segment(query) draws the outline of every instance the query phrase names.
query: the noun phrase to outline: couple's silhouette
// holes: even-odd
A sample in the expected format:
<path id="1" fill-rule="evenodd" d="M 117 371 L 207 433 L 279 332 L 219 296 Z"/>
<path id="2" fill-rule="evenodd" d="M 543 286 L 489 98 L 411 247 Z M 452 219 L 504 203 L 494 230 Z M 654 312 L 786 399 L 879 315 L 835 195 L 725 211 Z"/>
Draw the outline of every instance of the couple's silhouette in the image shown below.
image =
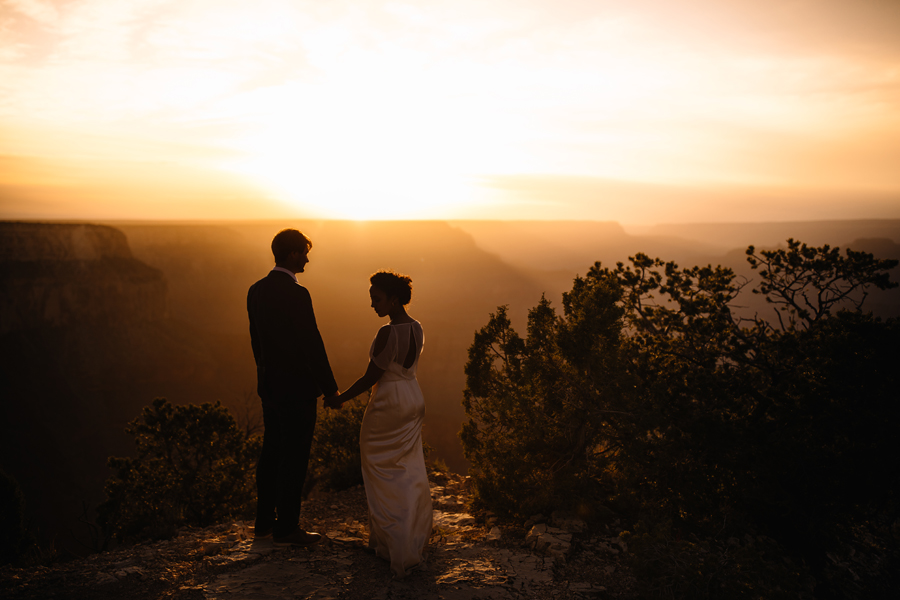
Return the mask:
<path id="1" fill-rule="evenodd" d="M 324 406 L 334 409 L 374 386 L 362 423 L 359 440 L 363 475 L 369 508 L 370 548 L 390 562 L 393 573 L 400 578 L 424 561 L 425 546 L 432 530 L 432 506 L 421 441 L 421 429 L 425 411 L 424 400 L 415 375 L 423 344 L 423 327 L 404 310 L 411 298 L 411 278 L 388 271 L 379 271 L 370 277 L 370 304 L 380 317 L 390 317 L 390 322 L 380 328 L 372 344 L 366 373 L 341 394 L 334 378 L 317 325 L 309 292 L 297 282 L 296 275 L 304 271 L 313 242 L 297 229 L 279 231 L 271 243 L 276 267 L 250 288 L 247 301 L 252 347 L 258 374 L 258 393 L 262 400 L 265 433 L 257 470 L 258 509 L 255 526 L 256 538 L 273 536 L 275 544 L 307 546 L 317 543 L 322 536 L 299 527 L 302 493 L 315 426 L 318 396 L 325 395 Z"/>

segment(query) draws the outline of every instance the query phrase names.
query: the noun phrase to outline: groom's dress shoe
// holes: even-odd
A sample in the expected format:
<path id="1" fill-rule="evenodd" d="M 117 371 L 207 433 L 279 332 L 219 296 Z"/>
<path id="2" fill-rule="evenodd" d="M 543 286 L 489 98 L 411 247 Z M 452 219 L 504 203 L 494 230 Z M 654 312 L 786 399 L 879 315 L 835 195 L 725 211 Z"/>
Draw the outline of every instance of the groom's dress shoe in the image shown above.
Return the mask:
<path id="1" fill-rule="evenodd" d="M 254 539 L 258 540 L 261 539 L 267 539 L 271 537 L 273 532 L 272 528 L 258 528 L 254 527 Z"/>
<path id="2" fill-rule="evenodd" d="M 322 537 L 320 534 L 313 532 L 307 532 L 297 527 L 292 533 L 285 536 L 277 536 L 272 539 L 275 546 L 311 546 L 321 541 Z"/>

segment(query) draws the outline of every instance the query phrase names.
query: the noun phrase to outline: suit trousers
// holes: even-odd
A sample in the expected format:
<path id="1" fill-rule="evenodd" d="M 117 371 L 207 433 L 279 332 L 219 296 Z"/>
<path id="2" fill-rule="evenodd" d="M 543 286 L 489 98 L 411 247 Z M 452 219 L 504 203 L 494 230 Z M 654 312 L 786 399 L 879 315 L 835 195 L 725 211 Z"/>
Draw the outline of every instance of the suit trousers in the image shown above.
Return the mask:
<path id="1" fill-rule="evenodd" d="M 261 454 L 256 467 L 256 479 L 258 500 L 256 523 L 257 531 L 273 528 L 273 532 L 276 537 L 288 535 L 298 526 L 304 485 L 316 421 L 317 405 L 316 399 L 299 398 L 290 394 L 276 394 L 267 389 L 267 398 L 263 398 L 264 437 Z"/>

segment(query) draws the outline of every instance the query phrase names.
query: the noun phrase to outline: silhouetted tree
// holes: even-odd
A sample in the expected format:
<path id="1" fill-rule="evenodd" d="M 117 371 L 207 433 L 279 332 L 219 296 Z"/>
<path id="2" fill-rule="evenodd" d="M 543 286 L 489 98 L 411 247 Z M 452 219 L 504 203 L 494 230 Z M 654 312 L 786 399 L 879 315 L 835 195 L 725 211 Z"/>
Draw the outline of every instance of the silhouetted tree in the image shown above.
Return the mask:
<path id="1" fill-rule="evenodd" d="M 820 581 L 831 576 L 833 589 L 844 589 L 851 576 L 826 569 L 825 554 L 868 531 L 891 524 L 898 517 L 897 493 L 900 488 L 900 439 L 893 430 L 900 416 L 896 364 L 900 364 L 900 326 L 896 320 L 882 321 L 862 311 L 867 289 L 895 287 L 887 273 L 898 261 L 877 259 L 866 253 L 813 248 L 789 239 L 787 249 L 747 253 L 751 266 L 762 274 L 754 290 L 775 306 L 778 316 L 740 317 L 736 302 L 748 282 L 738 282 L 730 269 L 713 266 L 685 268 L 640 254 L 610 270 L 597 263 L 563 295 L 562 317 L 544 299 L 529 313 L 526 339 L 515 333 L 502 306 L 475 338 L 469 352 L 464 406 L 468 417 L 461 434 L 479 502 L 497 512 L 523 515 L 569 507 L 590 518 L 601 502 L 636 516 L 649 538 L 669 542 L 697 534 L 706 540 L 738 531 L 764 533 L 810 564 Z M 705 585 L 679 587 L 686 595 L 755 593 L 731 555 L 711 573 L 711 562 L 694 570 L 711 578 Z M 774 563 L 754 550 L 744 554 L 774 569 Z M 679 576 L 654 571 L 654 581 L 676 582 Z"/>

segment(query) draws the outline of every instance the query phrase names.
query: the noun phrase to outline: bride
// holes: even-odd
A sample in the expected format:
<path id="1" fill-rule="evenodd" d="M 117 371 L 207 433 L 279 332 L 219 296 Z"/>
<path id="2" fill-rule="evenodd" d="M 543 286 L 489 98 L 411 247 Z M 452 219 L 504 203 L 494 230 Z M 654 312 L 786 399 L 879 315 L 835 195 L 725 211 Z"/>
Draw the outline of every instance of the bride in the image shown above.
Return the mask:
<path id="1" fill-rule="evenodd" d="M 370 532 L 369 547 L 374 549 L 377 555 L 390 561 L 392 571 L 399 579 L 425 560 L 425 546 L 432 530 L 432 505 L 423 452 L 421 432 L 425 411 L 424 399 L 416 378 L 416 371 L 424 340 L 421 324 L 407 314 L 405 307 L 411 300 L 412 285 L 409 277 L 388 271 L 379 271 L 370 277 L 371 306 L 380 317 L 390 316 L 390 322 L 379 329 L 369 353 L 370 360 L 365 374 L 333 402 L 335 407 L 374 386 L 362 423 L 360 437 L 362 471 L 368 503 Z"/>

